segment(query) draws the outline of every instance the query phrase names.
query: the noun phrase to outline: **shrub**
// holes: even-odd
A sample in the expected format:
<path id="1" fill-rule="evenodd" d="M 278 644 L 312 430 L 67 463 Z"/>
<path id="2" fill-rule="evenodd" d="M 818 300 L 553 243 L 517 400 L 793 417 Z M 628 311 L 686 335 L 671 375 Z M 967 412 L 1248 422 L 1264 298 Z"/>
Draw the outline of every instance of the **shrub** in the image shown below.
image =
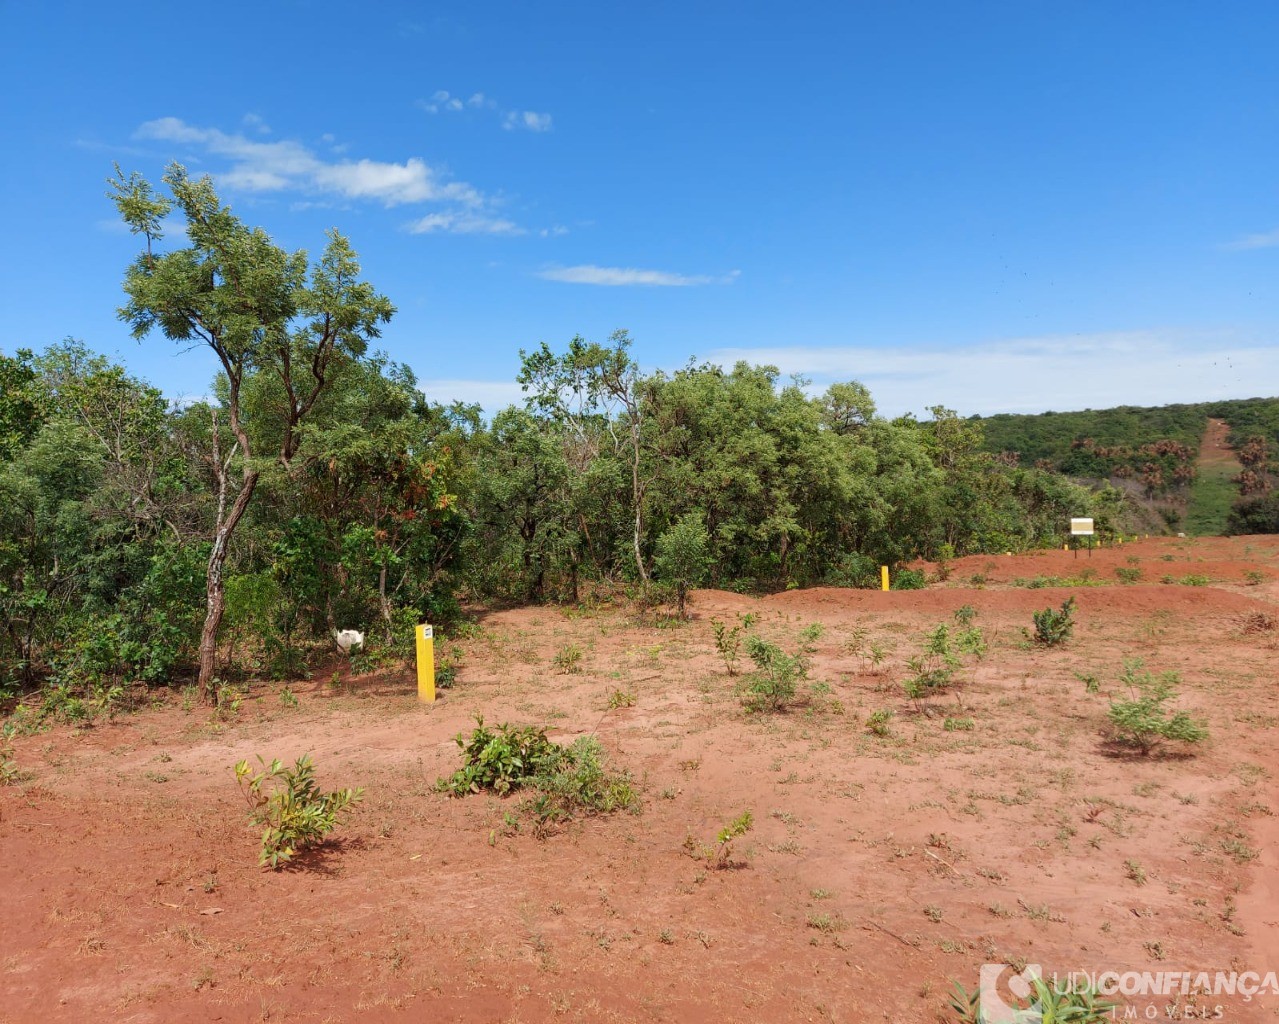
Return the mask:
<path id="1" fill-rule="evenodd" d="M 905 569 L 899 569 L 892 581 L 891 590 L 918 590 L 925 589 L 927 582 L 925 573 L 919 570 Z"/>
<path id="2" fill-rule="evenodd" d="M 458 733 L 454 740 L 463 751 L 463 766 L 447 780 L 441 779 L 437 786 L 459 796 L 488 789 L 502 795 L 527 784 L 552 768 L 562 753 L 562 748 L 546 737 L 545 729 L 532 726 L 520 727 L 503 724 L 495 732 L 486 728 L 482 717 L 476 717 L 477 724 L 469 739 Z"/>
<path id="3" fill-rule="evenodd" d="M 709 537 L 701 515 L 689 512 L 656 539 L 654 565 L 656 575 L 675 590 L 679 617 L 685 618 L 689 590 L 705 581 L 711 562 Z"/>
<path id="4" fill-rule="evenodd" d="M 1140 581 L 1143 575 L 1141 570 L 1137 568 L 1125 567 L 1119 567 L 1115 569 L 1115 575 L 1122 583 L 1131 585 Z"/>
<path id="5" fill-rule="evenodd" d="M 731 676 L 736 674 L 743 633 L 754 624 L 756 617 L 752 612 L 739 616 L 740 622 L 730 628 L 721 620 L 711 619 L 711 625 L 717 651 L 725 664 L 727 672 Z"/>
<path id="6" fill-rule="evenodd" d="M 340 814 L 362 799 L 363 790 L 344 789 L 329 793 L 322 793 L 314 781 L 314 767 L 308 754 L 303 754 L 290 769 L 274 758 L 268 766 L 259 755 L 262 770 L 255 775 L 246 759 L 235 765 L 235 774 L 250 808 L 250 819 L 265 827 L 259 864 L 276 869 L 293 858 L 298 851 L 317 845 L 335 828 Z"/>
<path id="7" fill-rule="evenodd" d="M 562 674 L 576 673 L 581 671 L 580 663 L 583 656 L 583 651 L 578 645 L 570 643 L 561 648 L 553 657 L 553 663 L 557 670 Z"/>
<path id="8" fill-rule="evenodd" d="M 1187 711 L 1181 710 L 1170 714 L 1165 706 L 1176 694 L 1175 686 L 1180 679 L 1175 672 L 1165 672 L 1158 676 L 1143 670 L 1143 663 L 1139 658 L 1125 663 L 1125 671 L 1120 680 L 1128 685 L 1133 699 L 1128 701 L 1112 701 L 1108 715 L 1118 742 L 1138 748 L 1143 755 L 1148 754 L 1164 739 L 1194 744 L 1207 738 L 1209 732 L 1203 722 L 1193 719 Z"/>
<path id="9" fill-rule="evenodd" d="M 747 653 L 757 668 L 745 685 L 746 696 L 744 702 L 750 710 L 781 711 L 794 700 L 797 684 L 807 675 L 807 663 L 803 653 L 792 655 L 786 654 L 780 647 L 756 636 L 750 636 L 747 641 Z"/>
<path id="10" fill-rule="evenodd" d="M 907 666 L 912 675 L 902 683 L 907 696 L 919 705 L 928 695 L 943 693 L 955 684 L 954 673 L 963 663 L 962 654 L 980 658 L 987 652 L 987 645 L 981 630 L 972 625 L 952 633 L 948 623 L 940 623 L 926 635 L 923 649 L 920 654 L 908 659 Z M 966 607 L 960 621 L 971 622 L 975 612 Z"/>
<path id="11" fill-rule="evenodd" d="M 549 741 L 542 727 L 501 725 L 490 731 L 480 717 L 469 739 L 460 733 L 455 740 L 463 752 L 464 765 L 450 777 L 437 780 L 437 788 L 459 797 L 487 790 L 503 795 L 522 788 L 538 792 L 529 805 L 543 830 L 553 822 L 580 813 L 609 813 L 621 809 L 638 810 L 639 800 L 627 773 L 611 773 L 605 770 L 603 749 L 594 736 L 583 736 L 567 747 Z"/>
<path id="12" fill-rule="evenodd" d="M 1048 608 L 1032 614 L 1035 630 L 1033 641 L 1043 646 L 1057 646 L 1067 641 L 1073 633 L 1074 621 L 1075 598 L 1072 596 L 1063 603 L 1059 611 Z"/>
<path id="13" fill-rule="evenodd" d="M 895 716 L 895 710 L 888 708 L 881 708 L 871 713 L 865 721 L 866 730 L 871 734 L 880 737 L 888 737 L 892 735 L 890 722 Z"/>

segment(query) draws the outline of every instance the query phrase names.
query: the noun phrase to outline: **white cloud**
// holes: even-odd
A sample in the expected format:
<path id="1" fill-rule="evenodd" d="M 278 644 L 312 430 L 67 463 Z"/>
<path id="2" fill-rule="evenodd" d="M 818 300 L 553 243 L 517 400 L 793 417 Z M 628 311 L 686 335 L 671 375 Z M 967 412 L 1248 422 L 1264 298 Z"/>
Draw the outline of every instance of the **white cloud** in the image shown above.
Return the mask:
<path id="1" fill-rule="evenodd" d="M 339 195 L 347 198 L 375 200 L 389 206 L 429 202 L 446 202 L 473 208 L 483 206 L 487 200 L 478 190 L 465 182 L 447 181 L 441 173 L 417 157 L 400 163 L 363 160 L 325 161 L 300 142 L 289 140 L 268 142 L 249 139 L 244 136 L 191 125 L 177 118 L 167 117 L 143 123 L 134 135 L 138 138 L 196 146 L 230 161 L 231 167 L 217 177 L 229 187 L 253 191 L 279 191 L 292 188 Z"/>
<path id="2" fill-rule="evenodd" d="M 510 220 L 469 211 L 451 211 L 429 214 L 411 223 L 406 227 L 412 234 L 425 234 L 438 233 L 512 235 L 525 234 L 524 230 Z"/>
<path id="3" fill-rule="evenodd" d="M 493 414 L 510 405 L 522 405 L 526 396 L 519 384 L 514 382 L 459 379 L 435 379 L 420 381 L 420 389 L 428 399 L 447 405 L 455 401 L 479 404 L 487 414 Z"/>
<path id="4" fill-rule="evenodd" d="M 1249 250 L 1266 248 L 1279 247 L 1279 227 L 1268 232 L 1253 234 L 1226 244 L 1221 247 L 1228 250 Z"/>
<path id="5" fill-rule="evenodd" d="M 560 237 L 569 233 L 569 229 L 562 225 L 553 225 L 552 227 L 540 229 L 538 233 L 540 237 L 544 238 L 553 237 Z"/>
<path id="6" fill-rule="evenodd" d="M 593 265 L 576 265 L 578 266 L 549 268 L 537 273 L 542 279 L 565 283 L 605 286 L 637 286 L 682 287 L 732 283 L 739 275 L 739 270 L 718 276 L 696 275 L 692 276 L 651 269 L 604 267 Z"/>
<path id="7" fill-rule="evenodd" d="M 432 114 L 450 111 L 454 112 L 462 110 L 464 105 L 461 98 L 452 96 L 447 90 L 437 90 L 432 96 L 430 100 L 418 101 L 418 105 L 423 109 Z"/>
<path id="8" fill-rule="evenodd" d="M 244 126 L 260 134 L 271 134 L 271 129 L 261 116 L 255 113 L 248 113 L 243 116 L 242 122 Z"/>
<path id="9" fill-rule="evenodd" d="M 1169 331 L 1137 331 L 1011 339 L 964 347 L 871 348 L 862 346 L 727 348 L 710 353 L 711 361 L 729 365 L 740 359 L 779 367 L 784 374 L 797 373 L 814 379 L 814 390 L 823 390 L 830 382 L 857 379 L 867 386 L 884 414 L 921 413 L 930 405 L 943 404 L 965 415 L 977 413 L 1061 411 L 1129 405 L 1152 405 L 1254 396 L 1279 382 L 1279 347 L 1259 339 L 1239 339 L 1224 331 L 1214 335 Z"/>
<path id="10" fill-rule="evenodd" d="M 552 127 L 552 118 L 551 114 L 527 111 L 511 111 L 506 113 L 503 122 L 503 129 L 510 130 L 520 128 L 535 132 L 543 132 L 550 131 Z"/>
<path id="11" fill-rule="evenodd" d="M 417 100 L 417 106 L 431 114 L 459 112 L 465 109 L 499 111 L 498 103 L 483 92 L 474 92 L 464 100 L 446 90 L 437 90 L 429 100 Z M 521 129 L 540 133 L 552 130 L 553 120 L 551 113 L 513 109 L 500 112 L 502 127 L 507 130 Z"/>

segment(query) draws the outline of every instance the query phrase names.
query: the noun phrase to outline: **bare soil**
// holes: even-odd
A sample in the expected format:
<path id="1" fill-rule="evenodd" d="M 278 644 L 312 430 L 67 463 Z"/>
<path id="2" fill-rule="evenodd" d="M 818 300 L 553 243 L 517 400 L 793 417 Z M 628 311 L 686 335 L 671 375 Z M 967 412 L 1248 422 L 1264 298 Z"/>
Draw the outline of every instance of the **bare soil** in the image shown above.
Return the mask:
<path id="1" fill-rule="evenodd" d="M 981 963 L 1030 961 L 1050 970 L 1279 970 L 1279 697 L 1274 670 L 1279 642 L 1279 537 L 1141 541 L 1078 556 L 1063 551 L 959 559 L 926 591 L 884 593 L 817 588 L 760 598 L 698 591 L 691 623 L 655 625 L 620 607 L 479 612 L 455 686 L 436 705 L 418 705 L 410 667 L 355 677 L 342 663 L 292 687 L 300 706 L 282 703 L 279 683 L 259 683 L 228 722 L 163 693 L 147 708 L 90 728 L 54 727 L 13 741 L 23 782 L 0 789 L 0 1021 L 261 1021 L 928 1021 L 944 1019 L 951 978 L 973 988 Z M 460 764 L 453 736 L 485 720 L 544 724 L 562 741 L 593 732 L 641 788 L 643 811 L 577 821 L 538 839 L 518 797 L 446 798 L 433 784 Z M 292 758 L 311 752 L 324 787 L 363 786 L 367 796 L 328 843 L 278 873 L 257 868 L 258 839 L 231 771 L 241 757 Z M 828 686 L 781 714 L 749 713 L 715 649 L 709 623 L 751 611 L 761 634 L 794 649 L 805 626 L 823 625 L 808 682 Z M 1181 675 L 1181 705 L 1206 719 L 1212 736 L 1201 748 L 1134 755 L 1109 742 L 1105 714 L 1126 658 Z M 984 659 L 960 671 L 965 685 L 921 710 L 903 696 L 901 681 L 923 633 L 968 604 L 991 645 Z M 1166 1020 L 1220 1010 L 1227 1021 L 1275 1020 L 1279 1002 L 1269 994 L 1252 1000 L 1172 996 L 1141 1000 Z M 1078 598 L 1076 634 L 1061 648 L 1038 648 L 1024 637 L 1032 612 Z M 756 822 L 722 870 L 686 854 L 686 836 L 703 845 L 744 809 Z M 890 654 L 878 668 L 849 649 L 857 629 Z M 557 673 L 551 660 L 568 643 L 582 648 L 581 672 Z M 869 734 L 865 717 L 881 707 L 895 711 L 888 738 Z M 1097 676 L 1102 692 L 1090 695 L 1077 674 Z M 1115 570 L 1140 569 L 1139 582 L 1122 584 Z"/>

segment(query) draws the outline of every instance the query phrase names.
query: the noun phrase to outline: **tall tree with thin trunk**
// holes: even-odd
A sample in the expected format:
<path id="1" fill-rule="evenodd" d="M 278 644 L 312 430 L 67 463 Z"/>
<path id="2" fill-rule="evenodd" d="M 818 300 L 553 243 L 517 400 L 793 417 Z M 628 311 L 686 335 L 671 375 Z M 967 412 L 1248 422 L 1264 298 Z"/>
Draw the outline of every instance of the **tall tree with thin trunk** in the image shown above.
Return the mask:
<path id="1" fill-rule="evenodd" d="M 206 615 L 199 648 L 199 685 L 206 700 L 213 696 L 218 633 L 224 612 L 224 569 L 232 536 L 246 512 L 269 455 L 288 472 L 301 444 L 300 428 L 325 388 L 350 360 L 359 359 L 395 311 L 391 303 L 359 278 L 360 266 L 347 238 L 332 230 L 320 260 L 313 267 L 305 251 L 288 252 L 276 246 L 262 229 L 248 227 L 221 203 L 208 176 L 193 181 L 181 165 L 172 164 L 162 178 L 171 196 L 163 196 L 137 172 L 127 176 L 118 168 L 109 193 L 130 231 L 145 238 L 145 248 L 128 269 L 123 287 L 129 300 L 118 313 L 139 340 L 155 329 L 183 345 L 208 347 L 219 361 L 225 381 L 220 413 L 225 414 L 228 448 L 221 445 L 219 416 L 215 417 L 212 463 L 217 486 L 217 509 L 208 564 Z M 241 399 L 247 381 L 264 374 L 279 397 L 260 418 L 271 422 L 248 422 Z M 184 217 L 189 245 L 159 253 L 163 220 L 175 209 Z"/>
<path id="2" fill-rule="evenodd" d="M 524 391 L 531 392 L 528 404 L 555 418 L 583 436 L 588 424 L 601 421 L 619 450 L 625 449 L 630 468 L 633 518 L 632 545 L 638 577 L 643 584 L 650 582 L 644 554 L 646 496 L 653 477 L 644 473 L 644 422 L 652 402 L 652 378 L 645 378 L 628 352 L 632 341 L 627 331 L 619 329 L 611 334 L 609 347 L 574 336 L 565 354 L 556 356 L 544 342 L 533 354 L 521 351 L 522 367 L 517 379 Z M 618 425 L 625 429 L 625 439 L 617 437 Z"/>

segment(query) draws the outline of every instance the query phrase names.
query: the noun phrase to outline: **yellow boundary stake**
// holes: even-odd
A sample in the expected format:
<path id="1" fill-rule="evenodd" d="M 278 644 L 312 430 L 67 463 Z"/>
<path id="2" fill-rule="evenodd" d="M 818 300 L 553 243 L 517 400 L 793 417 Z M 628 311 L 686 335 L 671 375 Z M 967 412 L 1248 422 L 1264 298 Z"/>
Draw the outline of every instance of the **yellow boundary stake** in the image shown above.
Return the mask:
<path id="1" fill-rule="evenodd" d="M 881 566 L 881 591 L 889 591 L 890 587 L 889 578 L 889 570 L 887 566 Z"/>
<path id="2" fill-rule="evenodd" d="M 436 697 L 433 643 L 433 629 L 431 625 L 421 624 L 416 627 L 416 650 L 418 693 L 418 699 L 422 702 L 434 702 Z"/>

